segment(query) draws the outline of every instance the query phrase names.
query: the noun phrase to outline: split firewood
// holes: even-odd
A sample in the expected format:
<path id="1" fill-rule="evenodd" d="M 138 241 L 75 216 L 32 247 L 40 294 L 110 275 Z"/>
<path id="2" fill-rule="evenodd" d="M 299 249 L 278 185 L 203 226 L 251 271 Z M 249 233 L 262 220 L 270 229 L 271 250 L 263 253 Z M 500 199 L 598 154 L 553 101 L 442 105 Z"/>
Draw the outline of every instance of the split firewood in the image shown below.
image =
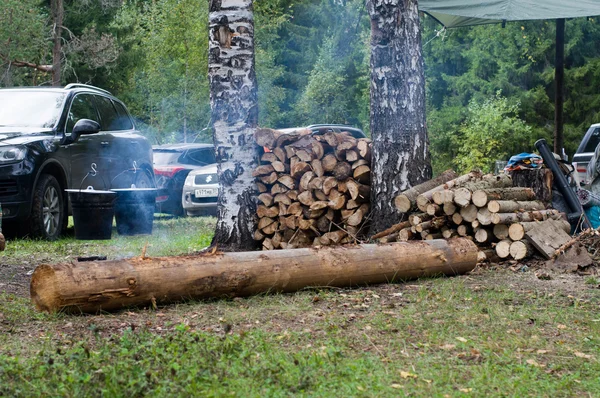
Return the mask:
<path id="1" fill-rule="evenodd" d="M 299 178 L 305 173 L 309 171 L 311 171 L 311 167 L 308 163 L 300 161 L 293 165 L 290 173 L 293 178 Z"/>
<path id="2" fill-rule="evenodd" d="M 352 216 L 348 217 L 346 223 L 351 226 L 357 226 L 361 224 L 368 213 L 369 211 L 369 205 L 367 204 L 363 204 L 358 208 Z"/>
<path id="3" fill-rule="evenodd" d="M 554 219 L 566 218 L 565 214 L 553 209 L 547 210 L 533 211 L 514 213 L 496 213 L 492 214 L 492 224 L 510 224 L 516 222 L 523 222 L 540 221 L 545 220 L 549 218 Z"/>
<path id="4" fill-rule="evenodd" d="M 274 250 L 274 246 L 270 238 L 265 238 L 262 243 L 262 250 Z"/>
<path id="5" fill-rule="evenodd" d="M 352 168 L 350 164 L 346 162 L 338 162 L 334 168 L 332 172 L 333 176 L 339 181 L 344 181 L 348 179 L 352 174 Z"/>
<path id="6" fill-rule="evenodd" d="M 352 180 L 348 180 L 346 183 L 351 199 L 353 200 L 365 202 L 369 201 L 370 197 L 370 193 L 371 189 L 370 186 L 364 185 L 356 181 Z"/>
<path id="7" fill-rule="evenodd" d="M 292 203 L 291 199 L 287 196 L 287 194 L 282 193 L 280 194 L 275 195 L 274 199 L 274 203 L 278 203 L 290 206 Z"/>
<path id="8" fill-rule="evenodd" d="M 505 200 L 528 201 L 535 200 L 535 193 L 531 188 L 513 187 L 508 188 L 493 188 L 474 191 L 472 195 L 472 201 L 476 206 L 481 207 L 485 206 L 490 200 Z"/>
<path id="9" fill-rule="evenodd" d="M 326 195 L 321 191 L 323 190 L 316 190 L 314 191 L 313 191 L 316 198 L 320 201 L 329 201 L 328 195 Z"/>
<path id="10" fill-rule="evenodd" d="M 308 189 L 311 190 L 322 190 L 324 179 L 325 181 L 325 177 L 316 177 L 312 179 L 311 179 L 308 185 Z"/>
<path id="11" fill-rule="evenodd" d="M 321 160 L 317 159 L 313 159 L 310 164 L 311 164 L 311 167 L 314 173 L 317 177 L 321 177 L 324 176 L 325 171 L 324 171 Z"/>
<path id="12" fill-rule="evenodd" d="M 286 153 L 284 149 L 278 147 L 274 147 L 272 153 L 275 154 L 275 155 L 280 162 L 288 164 L 288 158 Z"/>
<path id="13" fill-rule="evenodd" d="M 278 175 L 277 173 L 273 171 L 271 174 L 265 175 L 259 177 L 260 181 L 264 183 L 269 185 L 273 184 L 277 181 L 278 177 Z"/>
<path id="14" fill-rule="evenodd" d="M 302 204 L 299 202 L 293 202 L 292 204 L 288 206 L 288 213 L 289 215 L 300 216 L 302 213 Z"/>
<path id="15" fill-rule="evenodd" d="M 275 130 L 266 128 L 258 128 L 254 134 L 255 140 L 258 145 L 272 149 L 275 145 L 276 140 L 283 134 L 279 131 Z"/>
<path id="16" fill-rule="evenodd" d="M 254 232 L 253 236 L 254 240 L 258 241 L 262 241 L 266 236 L 258 229 L 257 228 Z"/>
<path id="17" fill-rule="evenodd" d="M 345 155 L 346 161 L 352 163 L 358 160 L 359 160 L 360 157 L 358 152 L 356 149 L 353 149 L 346 151 Z"/>
<path id="18" fill-rule="evenodd" d="M 266 164 L 268 165 L 263 165 L 259 166 L 253 170 L 252 175 L 254 177 L 270 175 L 271 173 L 275 171 L 273 165 L 271 164 Z"/>
<path id="19" fill-rule="evenodd" d="M 271 235 L 277 231 L 279 226 L 279 222 L 277 221 L 275 221 L 270 224 L 263 228 L 262 227 L 262 232 L 266 234 L 267 235 Z"/>
<path id="20" fill-rule="evenodd" d="M 312 171 L 308 171 L 303 174 L 301 178 L 300 177 L 299 188 L 300 192 L 306 191 L 309 190 L 309 184 L 312 178 L 314 178 L 314 174 Z"/>
<path id="21" fill-rule="evenodd" d="M 359 139 L 356 146 L 358 150 L 360 157 L 368 161 L 372 160 L 371 159 L 371 144 L 370 140 L 365 138 L 360 138 L 362 139 Z"/>
<path id="22" fill-rule="evenodd" d="M 275 161 L 271 163 L 271 164 L 275 172 L 281 173 L 288 172 L 289 170 L 289 166 L 279 161 Z"/>
<path id="23" fill-rule="evenodd" d="M 265 152 L 261 157 L 261 162 L 266 163 L 272 163 L 279 160 L 275 154 L 276 153 L 270 152 Z"/>
<path id="24" fill-rule="evenodd" d="M 334 210 L 339 210 L 343 208 L 346 204 L 346 197 L 342 195 L 338 197 L 329 201 L 328 204 L 329 208 L 333 209 Z"/>
<path id="25" fill-rule="evenodd" d="M 363 203 L 358 201 L 351 199 L 346 202 L 346 209 L 355 209 L 359 207 Z"/>
<path id="26" fill-rule="evenodd" d="M 337 187 L 338 183 L 336 178 L 334 177 L 329 176 L 324 179 L 322 187 L 323 192 L 325 195 L 329 195 L 332 190 L 333 189 Z"/>
<path id="27" fill-rule="evenodd" d="M 490 212 L 495 213 L 507 213 L 523 211 L 529 211 L 544 210 L 546 207 L 544 203 L 540 201 L 529 201 L 493 200 L 489 202 L 487 207 Z"/>
<path id="28" fill-rule="evenodd" d="M 259 205 L 257 208 L 257 213 L 258 217 L 262 219 L 264 217 L 271 218 L 275 217 L 279 215 L 279 210 L 278 206 L 267 207 L 263 205 Z M 259 224 L 259 229 L 263 229 L 260 226 L 260 222 Z"/>
<path id="29" fill-rule="evenodd" d="M 298 191 L 296 190 L 291 190 L 287 192 L 286 191 L 286 195 L 293 201 L 296 201 L 298 196 Z"/>
<path id="30" fill-rule="evenodd" d="M 308 191 L 301 192 L 298 196 L 298 201 L 304 205 L 309 206 L 314 202 L 314 198 L 312 192 L 307 190 Z"/>
<path id="31" fill-rule="evenodd" d="M 285 185 L 277 183 L 275 183 L 271 188 L 271 194 L 274 195 L 285 193 L 289 190 Z"/>
<path id="32" fill-rule="evenodd" d="M 271 194 L 267 193 L 263 193 L 259 195 L 258 198 L 264 205 L 268 207 L 272 205 L 273 203 L 273 197 Z"/>
<path id="33" fill-rule="evenodd" d="M 293 178 L 290 176 L 286 174 L 279 177 L 277 181 L 279 184 L 283 185 L 289 189 L 290 190 L 292 190 L 296 188 L 295 182 Z"/>
<path id="34" fill-rule="evenodd" d="M 446 170 L 437 177 L 404 191 L 395 198 L 394 203 L 399 212 L 405 213 L 410 211 L 416 206 L 416 199 L 419 195 L 432 189 L 446 182 L 456 178 L 457 174 L 452 170 Z"/>
<path id="35" fill-rule="evenodd" d="M 338 162 L 337 158 L 332 154 L 327 154 L 322 158 L 321 163 L 322 167 L 325 172 L 330 173 L 334 170 Z"/>
<path id="36" fill-rule="evenodd" d="M 354 170 L 352 174 L 355 180 L 364 184 L 369 184 L 370 182 L 370 176 L 371 170 L 369 166 L 365 165 L 361 165 L 355 169 Z"/>
<path id="37" fill-rule="evenodd" d="M 259 193 L 264 193 L 268 191 L 268 189 L 266 185 L 260 182 L 256 182 L 257 189 Z"/>

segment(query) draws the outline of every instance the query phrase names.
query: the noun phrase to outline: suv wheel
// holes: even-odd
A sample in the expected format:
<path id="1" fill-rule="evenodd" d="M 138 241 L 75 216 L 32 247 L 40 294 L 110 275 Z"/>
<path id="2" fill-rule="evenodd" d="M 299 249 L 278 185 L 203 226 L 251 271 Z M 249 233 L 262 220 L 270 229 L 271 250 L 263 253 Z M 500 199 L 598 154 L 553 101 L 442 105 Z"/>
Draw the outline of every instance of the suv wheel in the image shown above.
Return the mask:
<path id="1" fill-rule="evenodd" d="M 48 240 L 56 240 L 60 235 L 63 229 L 66 213 L 65 215 L 64 200 L 62 190 L 56 178 L 48 174 L 42 174 L 39 179 L 33 193 L 33 203 L 30 220 L 30 230 L 33 237 L 42 238 Z"/>

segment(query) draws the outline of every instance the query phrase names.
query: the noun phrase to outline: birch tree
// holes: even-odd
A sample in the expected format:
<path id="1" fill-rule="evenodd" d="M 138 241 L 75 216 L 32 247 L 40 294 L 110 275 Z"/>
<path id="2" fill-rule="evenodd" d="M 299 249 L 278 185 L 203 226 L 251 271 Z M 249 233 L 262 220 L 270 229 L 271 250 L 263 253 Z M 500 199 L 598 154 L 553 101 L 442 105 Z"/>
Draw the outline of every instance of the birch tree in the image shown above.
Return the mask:
<path id="1" fill-rule="evenodd" d="M 373 142 L 372 177 L 372 189 L 371 198 L 373 210 L 371 232 L 378 232 L 390 226 L 393 221 L 398 219 L 392 200 L 398 193 L 430 178 L 432 173 L 425 120 L 425 80 L 417 0 L 367 0 L 367 8 L 371 22 L 371 54 L 370 65 L 371 75 L 370 128 Z"/>
<path id="2" fill-rule="evenodd" d="M 214 129 L 214 143 L 218 161 L 218 172 L 220 184 L 218 203 L 218 218 L 213 243 L 223 250 L 248 250 L 255 247 L 253 236 L 256 208 L 252 171 L 257 165 L 253 134 L 258 122 L 257 89 L 254 62 L 254 29 L 252 0 L 209 0 L 209 77 L 211 112 Z"/>

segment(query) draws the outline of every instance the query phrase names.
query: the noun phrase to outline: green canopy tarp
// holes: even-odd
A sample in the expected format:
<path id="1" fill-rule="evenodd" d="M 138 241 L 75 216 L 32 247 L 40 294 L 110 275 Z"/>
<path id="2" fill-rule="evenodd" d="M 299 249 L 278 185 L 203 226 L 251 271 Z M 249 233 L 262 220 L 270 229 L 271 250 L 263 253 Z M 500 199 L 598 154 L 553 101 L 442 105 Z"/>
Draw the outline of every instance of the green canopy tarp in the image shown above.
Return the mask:
<path id="1" fill-rule="evenodd" d="M 551 19 L 572 18 L 600 15 L 600 0 L 595 0 L 419 0 L 418 4 L 420 11 L 426 12 L 448 28 L 511 21 Z"/>

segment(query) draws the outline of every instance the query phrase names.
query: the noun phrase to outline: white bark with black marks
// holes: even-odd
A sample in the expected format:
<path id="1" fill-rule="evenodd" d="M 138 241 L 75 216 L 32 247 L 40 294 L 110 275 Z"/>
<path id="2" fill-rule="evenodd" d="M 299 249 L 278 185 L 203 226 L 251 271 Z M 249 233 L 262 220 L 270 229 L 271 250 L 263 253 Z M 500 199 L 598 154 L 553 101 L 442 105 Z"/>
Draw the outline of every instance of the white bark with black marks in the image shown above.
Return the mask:
<path id="1" fill-rule="evenodd" d="M 399 215 L 394 205 L 394 199 L 400 192 L 430 179 L 432 174 L 425 118 L 425 81 L 417 0 L 367 0 L 367 8 L 371 21 L 371 104 L 370 125 L 373 142 L 372 181 L 372 217 L 371 232 L 375 233 L 387 228 L 397 220 Z"/>
<path id="2" fill-rule="evenodd" d="M 257 165 L 256 147 L 253 136 L 258 121 L 257 88 L 254 64 L 254 33 L 252 0 L 209 0 L 209 69 L 210 99 L 214 132 L 214 143 L 217 156 L 220 187 L 218 203 L 218 219 L 212 245 L 218 245 L 221 250 L 247 250 L 255 248 L 255 242 L 253 238 L 256 208 L 252 171 Z"/>

